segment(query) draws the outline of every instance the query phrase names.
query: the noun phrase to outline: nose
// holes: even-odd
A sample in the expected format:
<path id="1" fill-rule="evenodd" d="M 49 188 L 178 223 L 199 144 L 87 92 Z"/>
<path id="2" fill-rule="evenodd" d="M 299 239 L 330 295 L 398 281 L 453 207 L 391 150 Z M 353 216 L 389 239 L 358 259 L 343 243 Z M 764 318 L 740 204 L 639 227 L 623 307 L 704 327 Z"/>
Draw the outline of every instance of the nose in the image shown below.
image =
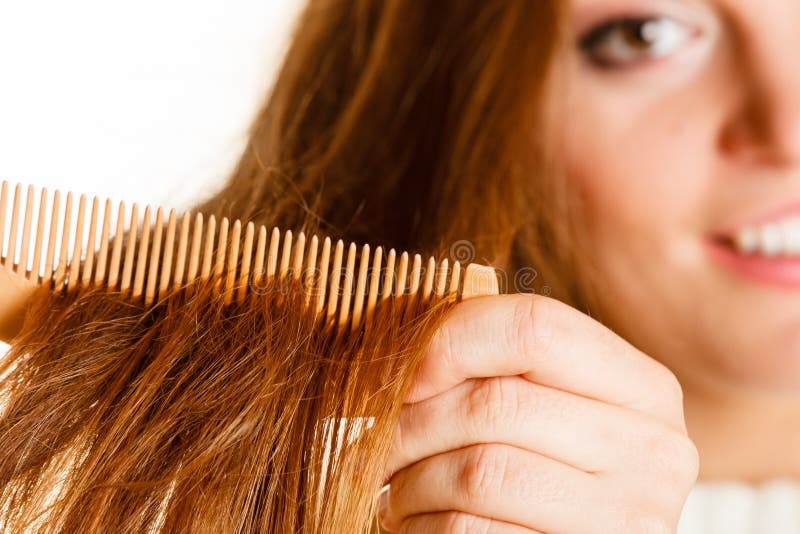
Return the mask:
<path id="1" fill-rule="evenodd" d="M 721 134 L 721 146 L 730 156 L 743 161 L 781 166 L 800 165 L 800 63 L 792 53 L 785 53 L 792 48 L 785 39 L 776 47 L 758 54 L 754 52 L 738 57 L 740 75 L 735 83 L 742 84 L 741 96 Z"/>

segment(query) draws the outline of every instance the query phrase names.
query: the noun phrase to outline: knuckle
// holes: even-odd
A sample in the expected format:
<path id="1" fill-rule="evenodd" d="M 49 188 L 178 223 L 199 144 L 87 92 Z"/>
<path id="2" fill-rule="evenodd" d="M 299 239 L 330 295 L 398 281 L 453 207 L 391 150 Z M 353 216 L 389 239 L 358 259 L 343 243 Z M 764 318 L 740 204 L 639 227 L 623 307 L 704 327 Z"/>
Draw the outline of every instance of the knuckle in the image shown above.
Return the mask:
<path id="1" fill-rule="evenodd" d="M 476 381 L 475 385 L 468 394 L 465 405 L 467 421 L 467 426 L 477 431 L 476 427 L 488 427 L 488 431 L 497 430 L 515 419 L 519 410 L 519 397 L 515 393 L 508 381 L 500 377 L 494 377 Z"/>
<path id="2" fill-rule="evenodd" d="M 413 428 L 410 424 L 410 414 L 408 410 L 403 410 L 401 413 L 397 423 L 394 428 L 394 433 L 392 438 L 391 453 L 390 459 L 397 461 L 401 461 L 406 459 L 409 453 L 409 440 L 405 427 Z M 388 474 L 390 477 L 393 473 L 389 472 Z"/>
<path id="3" fill-rule="evenodd" d="M 658 428 L 659 430 L 646 434 L 642 451 L 645 463 L 649 466 L 651 471 L 655 472 L 667 477 L 668 480 L 678 485 L 685 484 L 688 478 L 696 478 L 699 467 L 699 455 L 696 447 L 688 436 L 678 433 L 671 429 Z"/>
<path id="4" fill-rule="evenodd" d="M 444 367 L 448 369 L 455 367 L 457 356 L 456 343 L 456 339 L 450 326 L 449 323 L 445 323 L 437 330 L 431 340 L 429 351 L 439 359 Z"/>
<path id="5" fill-rule="evenodd" d="M 694 483 L 697 479 L 699 472 L 700 461 L 699 452 L 694 442 L 687 436 L 682 436 L 683 444 L 681 465 L 683 468 L 682 472 L 685 478 L 684 482 Z"/>
<path id="6" fill-rule="evenodd" d="M 683 403 L 683 389 L 676 375 L 667 367 L 662 364 L 663 374 L 662 380 L 664 385 L 663 387 L 668 399 L 672 402 L 682 405 Z"/>
<path id="7" fill-rule="evenodd" d="M 508 458 L 504 447 L 495 445 L 484 444 L 471 447 L 467 449 L 459 477 L 458 486 L 459 491 L 466 503 L 480 502 L 499 491 L 503 484 Z"/>
<path id="8" fill-rule="evenodd" d="M 512 349 L 522 354 L 528 354 L 545 353 L 552 339 L 554 326 L 551 317 L 551 311 L 547 310 L 551 306 L 547 301 L 547 297 L 532 295 L 520 295 L 515 304 L 511 314 L 509 338 L 511 339 Z"/>
<path id="9" fill-rule="evenodd" d="M 632 532 L 644 534 L 673 534 L 675 530 L 674 526 L 666 519 L 659 515 L 643 513 L 641 509 L 631 509 L 621 513 L 618 523 L 615 527 L 615 531 L 622 532 Z"/>
<path id="10" fill-rule="evenodd" d="M 479 534 L 488 532 L 488 528 L 487 522 L 469 514 L 458 512 L 449 512 L 443 522 L 443 529 L 439 532 L 450 534 Z"/>
<path id="11" fill-rule="evenodd" d="M 397 534 L 488 534 L 491 521 L 458 511 L 450 511 L 431 514 L 413 516 L 402 523 Z"/>

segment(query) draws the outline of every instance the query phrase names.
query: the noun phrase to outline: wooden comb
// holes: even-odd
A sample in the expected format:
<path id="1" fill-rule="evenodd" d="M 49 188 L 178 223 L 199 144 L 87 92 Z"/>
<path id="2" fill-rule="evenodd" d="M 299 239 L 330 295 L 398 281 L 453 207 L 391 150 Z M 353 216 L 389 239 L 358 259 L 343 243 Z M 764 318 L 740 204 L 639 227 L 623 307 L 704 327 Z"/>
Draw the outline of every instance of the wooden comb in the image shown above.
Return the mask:
<path id="1" fill-rule="evenodd" d="M 54 291 L 68 291 L 78 287 L 101 286 L 149 306 L 168 293 L 190 285 L 194 281 L 211 279 L 224 295 L 223 303 L 239 302 L 262 283 L 274 277 L 303 277 L 307 305 L 342 326 L 349 324 L 354 330 L 388 299 L 402 295 L 433 299 L 449 298 L 462 299 L 498 293 L 498 281 L 493 268 L 474 263 L 467 265 L 462 276 L 460 263 L 430 257 L 424 267 L 421 255 L 389 250 L 385 258 L 382 247 L 360 246 L 350 242 L 345 256 L 345 242 L 307 236 L 272 228 L 269 238 L 266 226 L 224 218 L 217 222 L 216 217 L 185 211 L 179 217 L 174 209 L 144 207 L 143 215 L 135 202 L 128 211 L 123 201 L 118 204 L 114 232 L 112 236 L 112 201 L 105 198 L 100 218 L 101 199 L 92 196 L 90 208 L 86 195 L 80 195 L 76 215 L 72 192 L 67 192 L 62 212 L 62 194 L 56 189 L 51 200 L 45 187 L 37 195 L 33 186 L 14 185 L 12 199 L 8 182 L 3 180 L 0 191 L 0 340 L 10 341 L 21 328 L 27 300 L 36 287 L 47 283 Z"/>

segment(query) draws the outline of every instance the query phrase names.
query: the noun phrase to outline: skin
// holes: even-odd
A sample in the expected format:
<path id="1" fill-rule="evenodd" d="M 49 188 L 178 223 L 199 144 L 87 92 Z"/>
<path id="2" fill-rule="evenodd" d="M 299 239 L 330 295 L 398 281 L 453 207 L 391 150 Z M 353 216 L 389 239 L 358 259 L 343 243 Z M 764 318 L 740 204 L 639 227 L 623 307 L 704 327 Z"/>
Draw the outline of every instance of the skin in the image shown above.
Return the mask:
<path id="1" fill-rule="evenodd" d="M 757 482 L 780 476 L 800 476 L 800 426 L 800 311 L 795 290 L 768 285 L 721 268 L 707 253 L 708 238 L 800 197 L 800 73 L 790 52 L 800 47 L 800 3 L 779 0 L 573 0 L 572 28 L 577 37 L 618 16 L 667 17 L 690 29 L 690 37 L 658 57 L 642 55 L 605 68 L 577 45 L 560 58 L 568 82 L 562 92 L 562 150 L 572 189 L 584 200 L 590 245 L 584 253 L 595 269 L 607 327 L 570 307 L 542 296 L 510 295 L 480 298 L 457 305 L 433 340 L 414 389 L 403 409 L 387 469 L 388 490 L 381 495 L 381 525 L 393 532 L 674 532 L 688 493 L 697 480 L 732 479 Z"/>

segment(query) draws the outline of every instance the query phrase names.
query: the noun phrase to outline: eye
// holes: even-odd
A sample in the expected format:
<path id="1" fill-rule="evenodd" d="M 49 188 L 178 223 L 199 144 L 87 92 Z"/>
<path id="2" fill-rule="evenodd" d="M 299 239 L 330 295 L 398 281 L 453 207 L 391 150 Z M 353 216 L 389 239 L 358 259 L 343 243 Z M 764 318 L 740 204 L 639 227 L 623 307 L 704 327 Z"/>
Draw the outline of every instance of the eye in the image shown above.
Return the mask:
<path id="1" fill-rule="evenodd" d="M 622 67 L 650 59 L 666 56 L 676 51 L 692 37 L 691 29 L 684 24 L 668 17 L 645 17 L 641 18 L 622 18 L 607 22 L 591 30 L 579 40 L 580 49 L 595 63 L 604 67 Z"/>

